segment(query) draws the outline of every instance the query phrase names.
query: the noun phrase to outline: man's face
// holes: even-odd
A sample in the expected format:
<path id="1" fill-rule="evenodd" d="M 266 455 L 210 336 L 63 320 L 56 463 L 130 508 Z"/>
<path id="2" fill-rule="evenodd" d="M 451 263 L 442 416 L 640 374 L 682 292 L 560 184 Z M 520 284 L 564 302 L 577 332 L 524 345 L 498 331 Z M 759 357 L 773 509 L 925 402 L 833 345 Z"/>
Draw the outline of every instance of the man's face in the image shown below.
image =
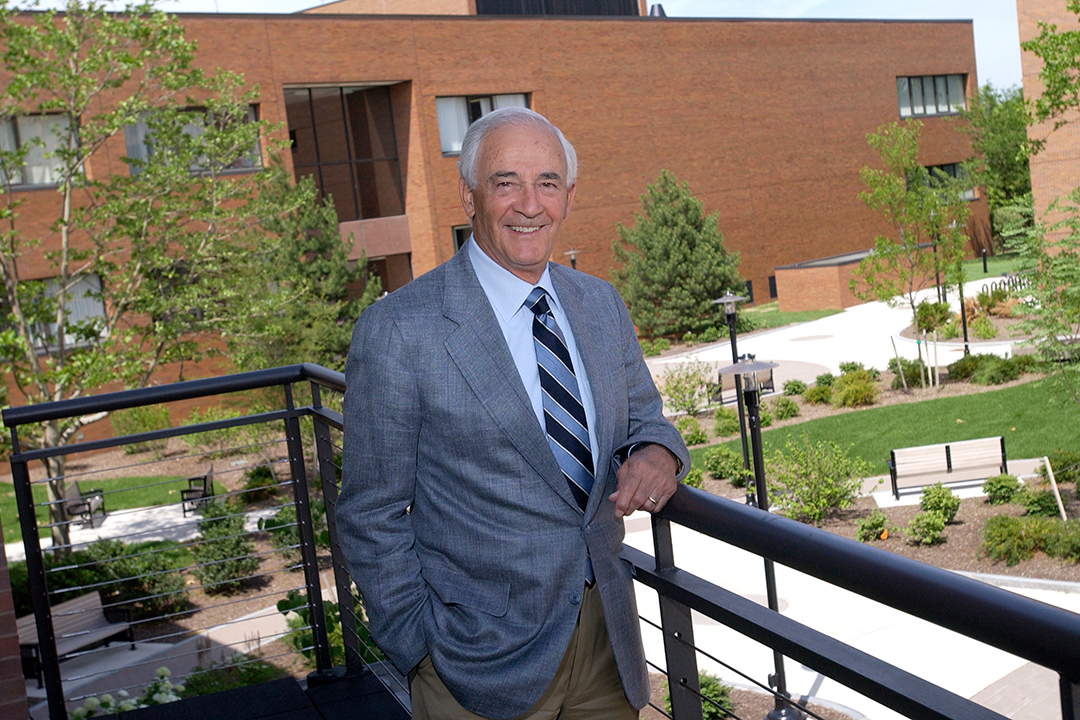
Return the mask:
<path id="1" fill-rule="evenodd" d="M 554 247 L 561 222 L 568 216 L 576 188 L 566 184 L 566 164 L 561 145 L 552 131 L 529 127 L 503 126 L 487 132 L 478 154 L 476 188 L 470 190 L 462 179 L 459 184 L 463 207 L 472 220 L 474 237 L 480 248 L 497 263 L 521 279 L 534 284 L 539 280 Z"/>

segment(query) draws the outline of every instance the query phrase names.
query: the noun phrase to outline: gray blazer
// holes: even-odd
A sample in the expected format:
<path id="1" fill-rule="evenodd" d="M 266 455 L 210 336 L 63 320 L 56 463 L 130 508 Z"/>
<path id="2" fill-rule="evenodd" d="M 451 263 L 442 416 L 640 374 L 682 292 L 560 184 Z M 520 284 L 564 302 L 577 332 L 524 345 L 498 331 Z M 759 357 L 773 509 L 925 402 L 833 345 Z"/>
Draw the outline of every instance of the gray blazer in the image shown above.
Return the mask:
<path id="1" fill-rule="evenodd" d="M 637 442 L 652 442 L 666 445 L 689 468 L 689 455 L 678 433 L 661 414 L 662 403 L 645 365 L 624 302 L 608 283 L 553 263 L 549 272 L 573 331 L 595 401 L 599 465 L 586 513 L 582 517 L 535 415 L 497 321 L 464 251 L 449 261 L 367 308 L 356 325 L 346 369 L 342 491 L 337 509 L 342 549 L 363 597 L 374 639 L 400 671 L 406 674 L 429 653 L 436 671 L 464 708 L 490 718 L 509 718 L 531 708 L 554 676 L 574 628 L 580 604 L 587 549 L 591 556 L 612 646 L 627 697 L 639 709 L 648 701 L 648 683 L 629 563 L 618 558 L 625 532 L 607 496 L 616 490 L 615 456 Z"/>

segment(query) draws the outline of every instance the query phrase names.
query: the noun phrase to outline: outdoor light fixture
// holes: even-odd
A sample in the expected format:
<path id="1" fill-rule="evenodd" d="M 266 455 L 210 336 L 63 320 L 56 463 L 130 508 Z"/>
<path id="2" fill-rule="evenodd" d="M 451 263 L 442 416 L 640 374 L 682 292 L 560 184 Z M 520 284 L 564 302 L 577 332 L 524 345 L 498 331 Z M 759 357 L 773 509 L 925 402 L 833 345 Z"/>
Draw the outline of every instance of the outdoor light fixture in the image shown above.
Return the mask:
<path id="1" fill-rule="evenodd" d="M 746 301 L 746 297 L 733 294 L 729 289 L 722 297 L 713 300 L 711 304 L 719 304 L 723 306 L 725 312 L 729 333 L 729 337 L 733 363 L 739 363 L 740 359 L 737 351 L 736 338 L 736 313 L 738 303 Z M 749 475 L 750 463 L 742 386 L 740 376 L 736 373 L 735 380 L 740 438 L 742 450 L 744 471 Z M 747 491 L 746 504 L 755 505 L 756 501 L 752 484 L 746 482 Z M 723 383 L 721 379 L 720 385 L 722 394 Z"/>
<path id="2" fill-rule="evenodd" d="M 576 260 L 577 252 L 576 248 L 572 247 L 562 254 L 569 257 L 572 269 L 576 269 Z"/>
<path id="3" fill-rule="evenodd" d="M 757 495 L 757 507 L 767 512 L 769 507 L 761 438 L 760 411 L 760 386 L 757 374 L 778 367 L 776 363 L 756 360 L 750 357 L 720 370 L 720 375 L 734 375 L 737 381 L 741 378 L 753 448 L 754 470 L 754 483 Z M 786 687 L 786 679 L 782 654 L 773 650 L 775 673 L 768 680 L 775 688 L 775 708 L 765 716 L 765 720 L 796 720 L 804 717 L 803 713 L 789 702 L 790 696 Z M 768 608 L 778 612 L 778 599 L 773 561 L 767 558 L 764 561 Z"/>

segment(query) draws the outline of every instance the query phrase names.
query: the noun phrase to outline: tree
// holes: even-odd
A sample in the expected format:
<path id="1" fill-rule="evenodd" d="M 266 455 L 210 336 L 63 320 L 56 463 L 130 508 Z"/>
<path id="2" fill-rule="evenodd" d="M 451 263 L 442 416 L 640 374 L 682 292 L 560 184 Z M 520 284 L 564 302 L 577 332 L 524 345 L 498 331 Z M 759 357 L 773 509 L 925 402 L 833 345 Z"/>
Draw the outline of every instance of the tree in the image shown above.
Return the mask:
<path id="1" fill-rule="evenodd" d="M 631 318 L 645 336 L 680 335 L 687 331 L 698 332 L 724 323 L 722 308 L 710 302 L 730 290 L 737 293 L 745 292 L 746 282 L 738 273 L 739 253 L 726 250 L 718 224 L 719 212 L 705 216 L 702 202 L 692 195 L 686 182 L 680 185 L 674 175 L 665 170 L 641 197 L 641 214 L 635 214 L 635 224 L 630 229 L 618 224 L 619 239 L 613 241 L 613 254 L 621 266 L 612 270 L 615 284 L 627 303 Z"/>
<path id="2" fill-rule="evenodd" d="M 967 110 L 961 111 L 960 118 L 965 121 L 959 128 L 968 135 L 976 155 L 964 165 L 970 181 L 986 190 L 994 234 L 998 236 L 1007 219 L 1000 216 L 1001 209 L 1012 204 L 1031 191 L 1027 129 L 1027 113 L 1021 88 L 998 89 L 987 83 L 971 99 Z"/>
<path id="3" fill-rule="evenodd" d="M 909 120 L 903 122 L 886 124 L 867 136 L 868 142 L 881 156 L 883 169 L 863 167 L 859 174 L 867 189 L 860 193 L 860 199 L 883 218 L 891 229 L 891 234 L 877 236 L 873 250 L 859 265 L 850 283 L 851 291 L 863 299 L 875 299 L 892 303 L 905 301 L 910 308 L 913 326 L 917 326 L 917 291 L 933 283 L 940 274 L 947 285 L 959 281 L 958 272 L 967 238 L 963 231 L 970 212 L 961 197 L 963 183 L 940 173 L 931 174 L 917 159 L 922 122 Z"/>

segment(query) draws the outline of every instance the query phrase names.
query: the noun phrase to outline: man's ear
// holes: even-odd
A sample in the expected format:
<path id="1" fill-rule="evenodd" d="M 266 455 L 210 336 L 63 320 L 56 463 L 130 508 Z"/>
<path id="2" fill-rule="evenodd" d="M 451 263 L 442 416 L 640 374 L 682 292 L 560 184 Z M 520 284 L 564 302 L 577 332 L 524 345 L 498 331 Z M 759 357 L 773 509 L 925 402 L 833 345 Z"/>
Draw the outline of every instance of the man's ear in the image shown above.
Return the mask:
<path id="1" fill-rule="evenodd" d="M 459 177 L 459 190 L 462 206 L 467 215 L 471 220 L 475 215 L 475 211 L 473 199 L 473 190 L 468 187 L 464 179 Z"/>
<path id="2" fill-rule="evenodd" d="M 568 192 L 566 209 L 564 213 L 564 220 L 570 213 L 571 208 L 575 195 L 576 187 L 576 183 L 568 187 Z"/>

